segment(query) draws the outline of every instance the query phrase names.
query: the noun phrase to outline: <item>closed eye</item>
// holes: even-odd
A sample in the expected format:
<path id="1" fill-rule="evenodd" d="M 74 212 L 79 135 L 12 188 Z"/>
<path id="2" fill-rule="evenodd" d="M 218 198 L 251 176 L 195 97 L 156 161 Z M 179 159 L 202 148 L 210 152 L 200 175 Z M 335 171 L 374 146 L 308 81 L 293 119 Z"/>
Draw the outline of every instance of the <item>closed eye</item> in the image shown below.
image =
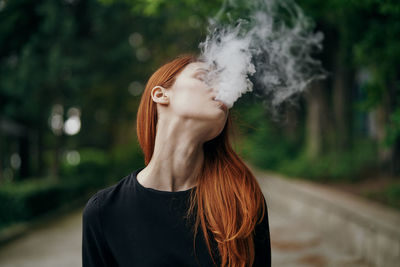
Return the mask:
<path id="1" fill-rule="evenodd" d="M 194 76 L 195 78 L 201 81 L 205 81 L 206 77 L 206 73 L 203 71 L 199 71 L 201 72 L 197 72 Z"/>
<path id="2" fill-rule="evenodd" d="M 201 81 L 204 81 L 205 79 L 205 75 L 204 74 L 200 74 L 195 77 Z"/>

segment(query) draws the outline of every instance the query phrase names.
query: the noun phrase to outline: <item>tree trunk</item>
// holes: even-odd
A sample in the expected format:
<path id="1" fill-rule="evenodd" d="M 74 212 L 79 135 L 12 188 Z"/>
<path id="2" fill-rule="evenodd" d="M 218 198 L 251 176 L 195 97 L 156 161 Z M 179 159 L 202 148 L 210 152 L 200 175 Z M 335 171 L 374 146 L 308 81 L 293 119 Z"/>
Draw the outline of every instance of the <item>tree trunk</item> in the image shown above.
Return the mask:
<path id="1" fill-rule="evenodd" d="M 397 139 L 393 147 L 392 155 L 391 174 L 395 176 L 399 176 L 400 174 L 400 138 L 397 138 Z"/>
<path id="2" fill-rule="evenodd" d="M 385 103 L 381 103 L 378 107 L 369 113 L 369 132 L 371 137 L 377 141 L 377 145 L 378 151 L 377 155 L 379 167 L 381 172 L 386 174 L 390 174 L 392 153 L 393 153 L 392 148 L 388 148 L 382 145 L 383 142 L 386 136 L 386 130 L 385 128 L 388 122 L 388 112 L 387 107 Z"/>
<path id="3" fill-rule="evenodd" d="M 294 106 L 289 102 L 285 102 L 285 115 L 284 128 L 285 136 L 289 138 L 290 141 L 295 141 L 298 139 L 299 131 L 298 133 L 299 116 L 298 112 L 299 112 L 298 108 Z"/>
<path id="4" fill-rule="evenodd" d="M 30 168 L 30 161 L 29 163 L 30 157 L 29 150 L 30 138 L 29 140 L 29 135 L 27 132 L 27 134 L 19 138 L 19 153 L 21 161 L 20 169 L 20 177 L 21 179 L 25 179 L 29 177 L 30 173 L 29 166 Z"/>
<path id="5" fill-rule="evenodd" d="M 311 85 L 308 91 L 306 91 L 307 103 L 306 134 L 306 153 L 309 158 L 314 159 L 321 155 L 326 148 L 326 138 L 328 137 L 326 134 L 328 130 L 329 126 L 328 122 L 330 121 L 328 117 L 327 107 L 326 86 L 325 87 L 326 82 L 322 81 L 314 81 Z"/>
<path id="6" fill-rule="evenodd" d="M 341 49 L 336 56 L 336 62 L 333 77 L 333 110 L 335 126 L 334 133 L 333 148 L 342 151 L 350 149 L 352 145 L 352 105 L 353 95 L 354 75 L 354 71 L 348 66 L 349 64 L 346 59 L 348 54 L 345 47 L 343 49 L 340 45 L 337 49 Z"/>
<path id="7" fill-rule="evenodd" d="M 63 132 L 60 136 L 56 136 L 56 144 L 53 151 L 54 154 L 53 159 L 50 176 L 53 178 L 51 179 L 59 179 L 60 165 L 62 158 L 62 150 L 64 146 L 65 140 L 65 135 Z"/>
<path id="8" fill-rule="evenodd" d="M 2 165 L 4 152 L 3 154 L 3 148 L 2 144 L 3 142 L 3 138 L 1 128 L 0 130 L 0 184 L 2 183 L 3 179 L 3 167 Z"/>

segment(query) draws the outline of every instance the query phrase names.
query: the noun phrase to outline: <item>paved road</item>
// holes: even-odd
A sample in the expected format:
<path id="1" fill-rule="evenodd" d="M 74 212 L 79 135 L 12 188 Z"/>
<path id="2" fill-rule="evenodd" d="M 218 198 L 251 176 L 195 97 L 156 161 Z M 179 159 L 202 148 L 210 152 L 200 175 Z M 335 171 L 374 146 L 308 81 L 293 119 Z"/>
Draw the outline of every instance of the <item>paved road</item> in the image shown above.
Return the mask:
<path id="1" fill-rule="evenodd" d="M 5 246 L 0 248 L 0 267 L 70 267 L 81 266 L 81 234 L 82 230 L 81 219 L 82 208 L 71 213 L 47 223 L 28 233 L 28 234 Z"/>
<path id="2" fill-rule="evenodd" d="M 5 267 L 62 267 L 81 266 L 81 216 L 82 208 L 46 224 L 22 237 L 15 241 L 0 248 L 0 266 Z M 271 204 L 268 208 L 270 224 L 272 251 L 272 261 L 274 267 L 316 267 L 329 266 L 352 267 L 364 267 L 369 266 L 348 255 L 322 238 L 320 234 L 310 227 L 308 223 L 297 218 L 293 214 Z"/>
<path id="3" fill-rule="evenodd" d="M 325 239 L 305 221 L 287 213 L 269 208 L 272 255 L 272 266 L 277 267 L 322 267 L 326 266 L 333 267 L 365 267 L 369 266 L 360 260 L 332 245 L 329 240 Z"/>

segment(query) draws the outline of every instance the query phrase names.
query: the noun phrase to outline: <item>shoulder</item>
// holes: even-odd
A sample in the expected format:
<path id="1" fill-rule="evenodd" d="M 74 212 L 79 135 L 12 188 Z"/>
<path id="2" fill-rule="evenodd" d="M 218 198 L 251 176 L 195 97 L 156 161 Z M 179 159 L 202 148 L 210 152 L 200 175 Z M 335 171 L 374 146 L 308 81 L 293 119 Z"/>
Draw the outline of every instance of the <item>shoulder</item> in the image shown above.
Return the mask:
<path id="1" fill-rule="evenodd" d="M 90 197 L 90 198 L 87 202 L 83 210 L 82 216 L 83 228 L 84 233 L 90 229 L 92 230 L 98 227 L 99 217 L 99 194 L 97 193 Z"/>
<path id="2" fill-rule="evenodd" d="M 264 210 L 262 219 L 261 224 L 269 226 L 268 225 L 268 207 L 267 202 L 264 196 L 264 195 L 262 196 L 263 200 L 264 207 L 263 210 Z"/>
<path id="3" fill-rule="evenodd" d="M 264 238 L 266 233 L 269 233 L 269 226 L 268 209 L 266 200 L 264 196 L 263 197 L 263 204 L 264 208 L 262 207 L 260 208 L 259 213 L 258 219 L 255 228 L 255 232 L 256 236 Z"/>
<path id="4" fill-rule="evenodd" d="M 255 258 L 254 262 L 252 266 L 271 266 L 271 244 L 269 227 L 268 212 L 267 202 L 264 195 L 263 200 L 265 207 L 263 216 L 261 222 L 258 223 L 255 228 L 254 242 L 255 246 Z"/>
<path id="5" fill-rule="evenodd" d="M 84 208 L 83 213 L 84 217 L 91 216 L 98 216 L 99 211 L 106 205 L 110 204 L 112 201 L 116 201 L 128 189 L 131 176 L 133 172 L 128 175 L 124 177 L 117 183 L 101 189 L 91 196 L 87 202 Z"/>

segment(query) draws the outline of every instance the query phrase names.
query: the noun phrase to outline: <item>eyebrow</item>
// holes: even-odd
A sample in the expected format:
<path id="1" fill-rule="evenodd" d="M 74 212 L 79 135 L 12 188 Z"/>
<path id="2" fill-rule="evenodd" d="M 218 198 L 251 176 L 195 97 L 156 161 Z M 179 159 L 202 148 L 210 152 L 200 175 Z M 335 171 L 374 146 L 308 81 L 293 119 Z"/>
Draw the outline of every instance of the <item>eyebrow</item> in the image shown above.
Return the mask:
<path id="1" fill-rule="evenodd" d="M 202 68 L 198 68 L 194 71 L 199 72 L 197 71 L 202 71 L 209 72 L 209 70 Z"/>

